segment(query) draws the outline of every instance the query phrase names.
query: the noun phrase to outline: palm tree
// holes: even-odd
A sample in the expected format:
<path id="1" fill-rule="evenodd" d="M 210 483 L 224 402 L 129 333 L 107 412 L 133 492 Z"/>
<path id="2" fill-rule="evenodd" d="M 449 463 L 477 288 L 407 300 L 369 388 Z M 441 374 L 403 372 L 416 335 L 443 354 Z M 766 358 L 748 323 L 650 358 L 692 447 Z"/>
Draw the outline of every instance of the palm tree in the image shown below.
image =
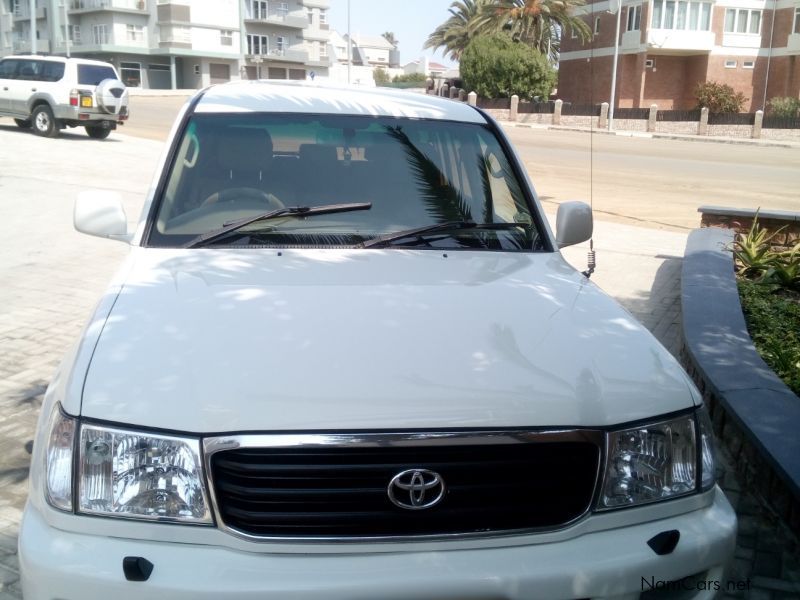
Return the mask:
<path id="1" fill-rule="evenodd" d="M 532 46 L 555 61 L 558 55 L 560 38 L 564 31 L 576 32 L 583 42 L 591 37 L 591 31 L 586 23 L 579 17 L 575 15 L 575 9 L 584 5 L 584 0 L 496 0 L 485 8 L 486 13 L 487 29 L 502 30 L 508 31 L 514 38 Z"/>
<path id="2" fill-rule="evenodd" d="M 382 37 L 388 41 L 393 47 L 397 48 L 398 43 L 399 45 L 399 40 L 397 40 L 394 33 L 392 32 L 383 32 Z"/>
<path id="3" fill-rule="evenodd" d="M 490 21 L 491 14 L 487 12 L 487 7 L 497 4 L 495 0 L 463 0 L 453 2 L 449 9 L 451 16 L 431 33 L 425 43 L 424 48 L 438 49 L 444 48 L 446 57 L 448 53 L 451 59 L 458 60 L 471 39 L 476 35 L 483 32 Z"/>

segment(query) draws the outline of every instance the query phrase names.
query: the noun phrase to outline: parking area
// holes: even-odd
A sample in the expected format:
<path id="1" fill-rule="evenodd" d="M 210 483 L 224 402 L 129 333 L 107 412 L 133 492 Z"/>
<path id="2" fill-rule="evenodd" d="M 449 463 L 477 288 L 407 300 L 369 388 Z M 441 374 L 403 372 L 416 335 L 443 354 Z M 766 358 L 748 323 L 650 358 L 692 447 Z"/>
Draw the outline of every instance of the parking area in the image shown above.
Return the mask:
<path id="1" fill-rule="evenodd" d="M 65 131 L 59 139 L 43 139 L 17 129 L 8 119 L 0 121 L 0 144 L 3 164 L 0 179 L 0 393 L 0 600 L 21 597 L 16 558 L 16 535 L 26 495 L 30 446 L 43 392 L 62 355 L 75 340 L 105 285 L 127 250 L 124 244 L 80 235 L 72 229 L 72 206 L 77 193 L 88 188 L 121 192 L 130 224 L 136 221 L 163 146 L 160 141 L 114 134 L 105 142 L 92 141 L 82 130 Z M 638 227 L 623 219 L 603 220 L 601 215 L 595 234 L 598 268 L 593 280 L 617 299 L 675 354 L 679 348 L 679 290 L 681 261 L 687 233 L 679 228 Z M 760 578 L 750 597 L 780 600 L 800 595 L 792 582 L 800 579 L 795 556 L 786 550 L 786 538 L 752 498 L 741 491 L 732 474 L 723 475 L 726 489 L 740 513 L 743 537 L 737 553 L 737 578 Z M 578 269 L 585 269 L 586 245 L 567 250 L 567 257 Z M 540 193 L 550 196 L 563 193 L 538 185 Z"/>

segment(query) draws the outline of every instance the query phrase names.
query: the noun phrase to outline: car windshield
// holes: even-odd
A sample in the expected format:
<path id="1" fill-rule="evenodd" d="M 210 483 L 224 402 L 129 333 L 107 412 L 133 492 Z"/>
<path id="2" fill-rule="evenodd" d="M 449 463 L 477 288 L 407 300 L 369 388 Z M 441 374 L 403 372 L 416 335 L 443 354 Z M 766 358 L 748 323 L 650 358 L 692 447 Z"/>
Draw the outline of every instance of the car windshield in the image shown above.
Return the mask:
<path id="1" fill-rule="evenodd" d="M 291 215 L 256 221 L 214 241 L 213 246 L 352 247 L 398 232 L 452 222 L 471 226 L 444 227 L 391 240 L 379 247 L 537 251 L 545 248 L 539 223 L 500 143 L 487 125 L 390 117 L 282 114 L 196 114 L 191 118 L 180 141 L 150 231 L 148 246 L 177 247 L 237 220 L 286 207 L 313 207 L 346 203 L 370 204 L 367 210 L 327 213 L 306 217 Z M 507 227 L 486 224 L 520 224 Z"/>

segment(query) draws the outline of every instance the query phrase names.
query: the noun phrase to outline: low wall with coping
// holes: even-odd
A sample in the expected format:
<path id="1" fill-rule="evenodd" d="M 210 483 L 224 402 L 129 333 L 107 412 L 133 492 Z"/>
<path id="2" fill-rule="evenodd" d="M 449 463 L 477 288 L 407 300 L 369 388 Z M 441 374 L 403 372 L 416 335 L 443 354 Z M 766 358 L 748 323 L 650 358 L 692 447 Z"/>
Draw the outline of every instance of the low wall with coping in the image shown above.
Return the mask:
<path id="1" fill-rule="evenodd" d="M 734 236 L 733 231 L 716 228 L 703 228 L 692 231 L 688 239 L 681 274 L 681 303 L 684 344 L 681 354 L 682 362 L 697 385 L 710 412 L 717 439 L 730 452 L 745 485 L 759 495 L 796 533 L 800 532 L 800 423 L 800 400 L 771 370 L 756 351 L 746 327 L 739 299 L 731 247 Z"/>
<path id="2" fill-rule="evenodd" d="M 778 247 L 788 247 L 800 238 L 800 212 L 767 210 L 745 209 L 705 205 L 698 208 L 701 215 L 701 227 L 715 227 L 733 230 L 735 232 L 745 232 L 749 230 L 757 214 L 758 222 L 763 228 L 771 232 L 782 231 L 773 237 L 773 244 Z"/>

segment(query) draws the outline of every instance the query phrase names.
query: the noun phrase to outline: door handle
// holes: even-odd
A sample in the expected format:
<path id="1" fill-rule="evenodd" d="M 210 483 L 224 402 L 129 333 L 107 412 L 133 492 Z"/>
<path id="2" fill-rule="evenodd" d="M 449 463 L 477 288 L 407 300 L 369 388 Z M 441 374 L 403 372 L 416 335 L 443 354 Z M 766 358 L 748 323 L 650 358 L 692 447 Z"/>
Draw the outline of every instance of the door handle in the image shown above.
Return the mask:
<path id="1" fill-rule="evenodd" d="M 8 87 L 4 87 L 3 89 L 4 91 L 8 91 L 9 88 Z"/>
<path id="2" fill-rule="evenodd" d="M 32 93 L 33 92 L 35 92 L 38 90 L 35 88 L 31 88 Z"/>

